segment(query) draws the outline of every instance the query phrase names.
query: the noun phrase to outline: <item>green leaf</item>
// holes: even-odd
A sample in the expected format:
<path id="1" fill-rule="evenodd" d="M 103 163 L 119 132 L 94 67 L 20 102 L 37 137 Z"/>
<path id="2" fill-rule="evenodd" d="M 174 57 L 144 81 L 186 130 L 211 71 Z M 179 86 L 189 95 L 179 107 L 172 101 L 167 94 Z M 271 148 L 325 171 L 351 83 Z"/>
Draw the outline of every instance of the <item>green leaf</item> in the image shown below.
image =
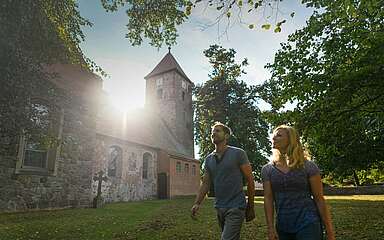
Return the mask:
<path id="1" fill-rule="evenodd" d="M 271 28 L 271 24 L 263 24 L 261 27 L 262 29 L 269 30 Z"/>
<path id="2" fill-rule="evenodd" d="M 281 27 L 277 26 L 274 30 L 275 33 L 277 33 L 281 32 Z"/>
<path id="3" fill-rule="evenodd" d="M 253 29 L 254 28 L 254 24 L 250 24 L 248 27 L 250 28 L 248 29 Z"/>
<path id="4" fill-rule="evenodd" d="M 289 15 L 293 18 L 295 16 L 295 12 L 293 12 Z"/>

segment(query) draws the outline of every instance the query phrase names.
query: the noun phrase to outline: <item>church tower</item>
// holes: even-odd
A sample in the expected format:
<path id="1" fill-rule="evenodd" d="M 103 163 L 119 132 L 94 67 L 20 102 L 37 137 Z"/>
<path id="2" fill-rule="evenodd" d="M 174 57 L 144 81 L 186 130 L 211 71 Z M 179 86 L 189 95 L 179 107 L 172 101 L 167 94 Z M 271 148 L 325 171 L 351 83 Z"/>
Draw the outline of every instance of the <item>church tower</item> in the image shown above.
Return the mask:
<path id="1" fill-rule="evenodd" d="M 169 51 L 155 68 L 145 77 L 146 81 L 146 108 L 148 108 L 152 111 L 156 111 L 165 122 L 168 127 L 177 140 L 184 148 L 186 156 L 194 157 L 193 124 L 192 93 L 193 83 L 186 75 L 171 53 L 169 47 Z"/>

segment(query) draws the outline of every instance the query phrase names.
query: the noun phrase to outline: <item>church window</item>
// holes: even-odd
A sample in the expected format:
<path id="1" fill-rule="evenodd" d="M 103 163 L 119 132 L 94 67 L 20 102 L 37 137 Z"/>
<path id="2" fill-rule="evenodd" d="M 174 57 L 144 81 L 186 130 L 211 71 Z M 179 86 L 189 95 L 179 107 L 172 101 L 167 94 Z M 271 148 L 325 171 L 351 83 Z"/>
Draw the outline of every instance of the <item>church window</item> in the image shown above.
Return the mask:
<path id="1" fill-rule="evenodd" d="M 163 85 L 163 78 L 160 78 L 156 79 L 156 86 L 159 87 Z"/>
<path id="2" fill-rule="evenodd" d="M 116 146 L 111 146 L 109 152 L 108 167 L 108 171 L 107 173 L 109 177 L 116 177 L 118 163 L 120 163 L 122 159 L 122 150 L 120 147 Z"/>
<path id="3" fill-rule="evenodd" d="M 34 126 L 32 130 L 28 133 L 26 133 L 26 139 L 24 153 L 24 160 L 23 165 L 27 167 L 46 168 L 47 164 L 49 133 L 50 122 L 49 115 L 49 108 L 45 105 L 36 103 L 31 105 L 37 113 L 32 116 L 31 120 Z"/>
<path id="4" fill-rule="evenodd" d="M 187 85 L 185 81 L 183 79 L 182 84 L 182 88 L 185 89 L 187 88 Z"/>
<path id="5" fill-rule="evenodd" d="M 137 172 L 138 168 L 137 170 L 137 155 L 135 152 L 131 152 L 129 155 L 128 160 L 128 170 L 132 172 Z"/>
<path id="6" fill-rule="evenodd" d="M 163 89 L 158 89 L 157 92 L 157 97 L 158 99 L 162 99 L 163 97 Z"/>
<path id="7" fill-rule="evenodd" d="M 142 176 L 143 179 L 148 179 L 149 173 L 149 165 L 152 160 L 152 155 L 149 153 L 144 153 L 143 157 L 143 161 Z"/>
<path id="8" fill-rule="evenodd" d="M 187 163 L 185 163 L 184 171 L 185 175 L 188 175 L 189 173 L 189 164 Z"/>
<path id="9" fill-rule="evenodd" d="M 192 165 L 192 175 L 195 176 L 196 174 L 196 165 Z"/>
<path id="10" fill-rule="evenodd" d="M 182 99 L 184 102 L 185 98 L 185 93 L 186 92 L 182 91 Z"/>
<path id="11" fill-rule="evenodd" d="M 60 145 L 64 111 L 60 111 L 41 100 L 31 103 L 32 112 L 30 119 L 32 128 L 23 130 L 20 138 L 18 156 L 18 160 L 16 164 L 16 173 L 52 174 L 55 172 L 55 164 Z"/>
<path id="12" fill-rule="evenodd" d="M 182 172 L 181 163 L 182 162 L 177 162 L 176 165 L 176 173 L 181 173 Z"/>

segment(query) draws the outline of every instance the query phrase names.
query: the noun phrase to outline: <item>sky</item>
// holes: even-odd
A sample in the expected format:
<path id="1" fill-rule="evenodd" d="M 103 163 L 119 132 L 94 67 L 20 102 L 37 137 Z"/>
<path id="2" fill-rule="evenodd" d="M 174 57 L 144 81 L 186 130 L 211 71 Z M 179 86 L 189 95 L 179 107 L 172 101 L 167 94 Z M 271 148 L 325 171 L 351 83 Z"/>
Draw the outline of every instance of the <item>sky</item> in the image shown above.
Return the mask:
<path id="1" fill-rule="evenodd" d="M 264 17 L 270 15 L 270 11 L 252 15 L 244 14 L 243 19 L 247 24 L 241 24 L 233 23 L 224 36 L 222 30 L 226 24 L 221 24 L 219 30 L 217 25 L 202 30 L 202 23 L 210 23 L 215 17 L 216 11 L 193 9 L 190 20 L 178 27 L 179 35 L 176 46 L 172 46 L 171 52 L 189 78 L 196 84 L 201 84 L 208 80 L 208 75 L 211 69 L 207 59 L 203 54 L 203 50 L 207 49 L 212 44 L 219 44 L 226 48 L 232 48 L 237 52 L 236 56 L 237 62 L 247 57 L 249 65 L 246 69 L 247 74 L 240 78 L 250 85 L 260 84 L 270 77 L 270 73 L 263 67 L 268 63 L 273 62 L 274 55 L 280 47 L 280 42 L 286 42 L 288 35 L 303 27 L 313 10 L 307 8 L 295 0 L 283 0 L 279 6 L 278 18 L 276 19 L 274 10 L 272 17 Z M 78 0 L 79 7 L 81 15 L 93 23 L 92 28 L 83 28 L 86 38 L 81 47 L 86 56 L 90 58 L 107 72 L 108 77 L 103 78 L 103 88 L 108 95 L 111 104 L 117 109 L 123 112 L 144 107 L 145 93 L 145 82 L 144 78 L 160 61 L 168 51 L 167 45 L 159 49 L 149 45 L 147 40 L 140 46 L 132 46 L 125 36 L 127 32 L 126 26 L 128 19 L 124 9 L 109 14 L 103 9 L 99 0 Z M 280 33 L 273 33 L 273 27 L 267 31 L 261 28 L 261 24 L 268 23 L 274 24 L 283 19 L 287 20 Z M 263 110 L 269 107 L 264 103 L 260 102 L 259 107 Z M 251 30 L 247 25 L 255 23 L 255 28 Z M 295 14 L 293 18 L 289 16 L 294 10 Z"/>

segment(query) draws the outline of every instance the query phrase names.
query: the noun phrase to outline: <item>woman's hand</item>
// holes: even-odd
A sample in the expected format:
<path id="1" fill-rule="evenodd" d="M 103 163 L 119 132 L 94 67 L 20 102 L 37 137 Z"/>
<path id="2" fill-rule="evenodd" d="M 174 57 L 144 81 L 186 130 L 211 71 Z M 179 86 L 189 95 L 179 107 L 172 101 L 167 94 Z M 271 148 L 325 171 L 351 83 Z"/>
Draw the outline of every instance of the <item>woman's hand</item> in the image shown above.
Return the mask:
<path id="1" fill-rule="evenodd" d="M 275 228 L 271 228 L 273 229 L 268 229 L 268 240 L 278 240 L 278 236 L 276 231 Z"/>
<path id="2" fill-rule="evenodd" d="M 335 236 L 333 232 L 329 233 L 327 233 L 327 240 L 335 240 Z"/>

